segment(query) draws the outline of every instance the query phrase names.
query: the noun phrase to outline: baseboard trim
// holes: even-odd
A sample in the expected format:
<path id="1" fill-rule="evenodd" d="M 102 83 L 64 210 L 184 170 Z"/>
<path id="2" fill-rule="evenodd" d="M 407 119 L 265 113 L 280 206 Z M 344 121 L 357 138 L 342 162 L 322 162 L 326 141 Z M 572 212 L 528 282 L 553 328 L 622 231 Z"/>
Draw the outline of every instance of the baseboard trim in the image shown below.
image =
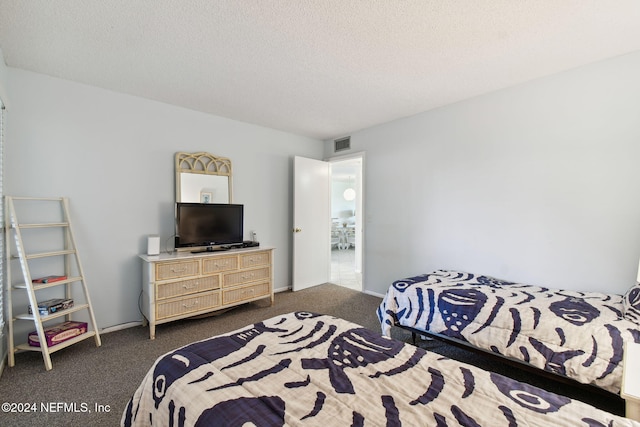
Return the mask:
<path id="1" fill-rule="evenodd" d="M 126 329 L 133 327 L 141 326 L 142 325 L 142 321 L 138 321 L 134 322 L 130 322 L 113 326 L 105 328 L 100 331 L 101 334 L 106 334 L 112 332 L 114 332 Z"/>
<path id="2" fill-rule="evenodd" d="M 380 294 L 380 293 L 367 290 L 363 290 L 364 293 L 370 295 L 375 296 L 380 298 L 384 298 L 385 296 L 384 294 Z"/>

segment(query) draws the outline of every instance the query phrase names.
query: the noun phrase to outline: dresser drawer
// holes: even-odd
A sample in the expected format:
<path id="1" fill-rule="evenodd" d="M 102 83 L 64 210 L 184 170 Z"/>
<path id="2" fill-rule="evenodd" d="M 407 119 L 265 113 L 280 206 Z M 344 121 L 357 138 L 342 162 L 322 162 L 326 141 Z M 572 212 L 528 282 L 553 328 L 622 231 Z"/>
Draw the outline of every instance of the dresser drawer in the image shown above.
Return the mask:
<path id="1" fill-rule="evenodd" d="M 175 300 L 156 303 L 156 319 L 160 320 L 166 318 L 176 317 L 185 314 L 213 308 L 220 305 L 220 291 L 211 291 L 196 295 Z"/>
<path id="2" fill-rule="evenodd" d="M 223 299 L 223 304 L 229 304 L 255 298 L 255 297 L 266 296 L 270 294 L 270 289 L 271 287 L 269 282 L 231 289 L 226 289 L 222 291 Z"/>
<path id="3" fill-rule="evenodd" d="M 236 270 L 238 267 L 238 256 L 231 256 L 229 257 L 211 258 L 202 260 L 202 266 L 203 274 L 214 273 L 231 270 Z"/>
<path id="4" fill-rule="evenodd" d="M 223 287 L 230 287 L 239 285 L 250 282 L 261 280 L 267 280 L 271 278 L 269 266 L 262 268 L 243 271 L 232 273 L 228 273 L 223 276 Z"/>
<path id="5" fill-rule="evenodd" d="M 270 252 L 257 252 L 255 253 L 242 255 L 240 258 L 241 259 L 240 263 L 240 267 L 244 269 L 245 268 L 249 268 L 261 266 L 266 265 L 270 265 Z"/>
<path id="6" fill-rule="evenodd" d="M 156 281 L 178 278 L 191 276 L 195 276 L 199 274 L 199 260 L 192 260 L 190 261 L 184 261 L 169 263 L 158 263 L 156 266 Z"/>
<path id="7" fill-rule="evenodd" d="M 158 300 L 170 298 L 200 292 L 216 289 L 220 288 L 220 280 L 219 275 L 214 275 L 197 278 L 166 283 L 157 283 L 156 298 Z"/>

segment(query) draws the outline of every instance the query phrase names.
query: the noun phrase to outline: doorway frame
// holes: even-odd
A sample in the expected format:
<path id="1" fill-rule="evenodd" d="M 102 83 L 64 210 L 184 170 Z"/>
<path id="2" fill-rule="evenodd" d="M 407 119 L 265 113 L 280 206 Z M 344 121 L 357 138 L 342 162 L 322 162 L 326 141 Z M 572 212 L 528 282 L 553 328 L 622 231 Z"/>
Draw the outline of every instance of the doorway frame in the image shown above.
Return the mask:
<path id="1" fill-rule="evenodd" d="M 356 185 L 356 242 L 356 259 L 354 268 L 358 274 L 358 266 L 361 280 L 360 292 L 365 292 L 365 270 L 364 266 L 365 258 L 364 254 L 365 236 L 364 218 L 366 218 L 365 211 L 365 152 L 361 151 L 353 153 L 325 158 L 324 160 L 328 162 L 331 166 L 330 171 L 330 182 L 333 176 L 332 165 L 335 163 L 352 160 L 360 160 L 360 169 L 356 175 L 355 179 Z M 331 265 L 328 267 L 331 269 Z"/>

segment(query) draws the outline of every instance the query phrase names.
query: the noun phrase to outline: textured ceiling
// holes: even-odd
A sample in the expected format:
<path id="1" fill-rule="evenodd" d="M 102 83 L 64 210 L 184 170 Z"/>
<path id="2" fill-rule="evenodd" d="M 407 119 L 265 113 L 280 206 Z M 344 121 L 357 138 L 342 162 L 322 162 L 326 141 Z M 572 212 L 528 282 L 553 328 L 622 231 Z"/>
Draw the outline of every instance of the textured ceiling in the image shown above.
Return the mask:
<path id="1" fill-rule="evenodd" d="M 0 45 L 7 65 L 221 116 L 322 139 L 332 139 L 366 127 L 407 116 L 554 73 L 640 49 L 640 0 L 499 0 L 495 1 L 459 0 L 224 0 L 0 0 Z"/>

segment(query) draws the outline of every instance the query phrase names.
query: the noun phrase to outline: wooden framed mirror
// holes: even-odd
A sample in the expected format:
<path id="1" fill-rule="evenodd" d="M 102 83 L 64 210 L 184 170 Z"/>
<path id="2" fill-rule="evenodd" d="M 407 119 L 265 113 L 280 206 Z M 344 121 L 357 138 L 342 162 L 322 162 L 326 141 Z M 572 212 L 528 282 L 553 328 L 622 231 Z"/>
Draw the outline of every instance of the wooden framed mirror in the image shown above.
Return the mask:
<path id="1" fill-rule="evenodd" d="M 232 170 L 231 159 L 215 156 L 209 153 L 203 152 L 192 153 L 178 152 L 175 156 L 175 168 L 176 202 L 205 203 L 232 203 Z"/>

